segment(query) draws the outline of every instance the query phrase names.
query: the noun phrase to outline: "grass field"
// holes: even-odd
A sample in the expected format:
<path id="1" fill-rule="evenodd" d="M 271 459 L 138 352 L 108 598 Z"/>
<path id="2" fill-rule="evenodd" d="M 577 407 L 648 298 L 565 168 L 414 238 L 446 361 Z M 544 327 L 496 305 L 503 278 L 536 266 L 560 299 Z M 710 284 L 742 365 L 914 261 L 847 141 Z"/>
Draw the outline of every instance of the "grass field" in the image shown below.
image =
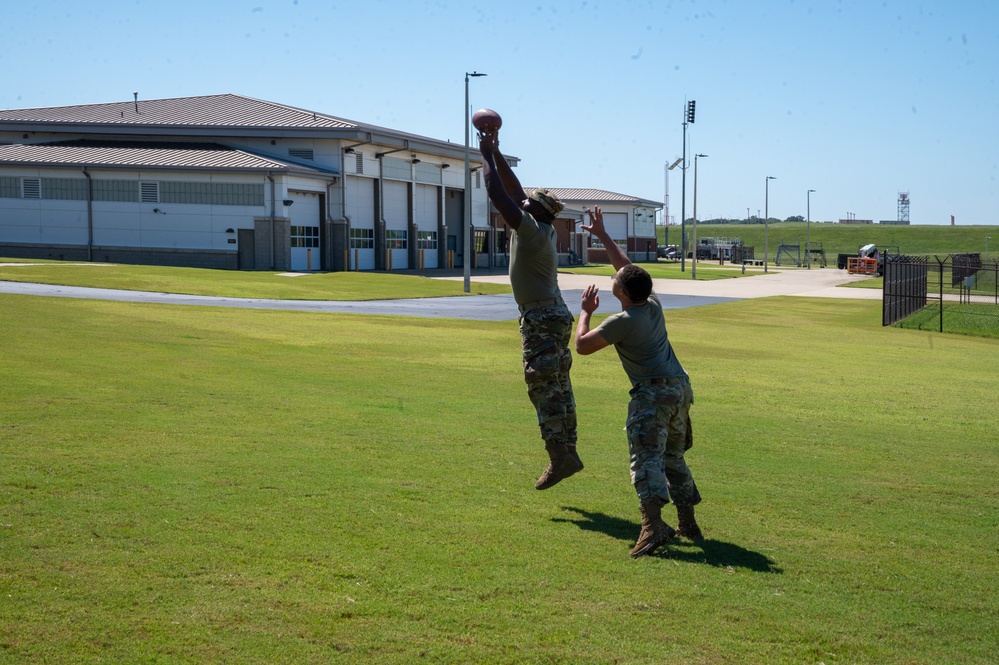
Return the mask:
<path id="1" fill-rule="evenodd" d="M 50 261 L 42 262 L 28 261 L 21 259 L 0 259 L 0 280 L 116 289 L 230 297 L 303 300 L 341 300 L 345 301 L 510 293 L 509 285 L 472 283 L 471 294 L 463 294 L 463 282 L 431 279 L 412 275 L 392 275 L 380 272 L 282 273 L 259 271 L 239 271 L 117 264 L 94 264 Z M 2 265 L 7 262 L 15 265 Z"/>
<path id="2" fill-rule="evenodd" d="M 705 500 L 697 513 L 708 540 L 700 546 L 680 539 L 653 558 L 629 559 L 639 520 L 623 431 L 628 385 L 613 352 L 574 359 L 584 471 L 545 493 L 532 489 L 545 457 L 521 377 L 516 324 L 166 306 L 0 295 L 0 454 L 0 663 L 238 662 L 243 663 L 994 663 L 999 652 L 997 437 L 994 405 L 999 342 L 881 327 L 877 302 L 794 298 L 743 301 L 668 312 L 670 335 L 694 383 L 696 443 L 688 458 Z"/>
<path id="3" fill-rule="evenodd" d="M 916 225 L 903 226 L 874 224 L 861 225 L 790 222 L 770 223 L 768 233 L 770 262 L 775 261 L 781 241 L 787 244 L 799 244 L 803 263 L 810 230 L 811 247 L 824 249 L 829 266 L 835 268 L 838 253 L 855 255 L 861 246 L 872 243 L 882 247 L 897 247 L 899 252 L 910 255 L 926 255 L 974 252 L 985 254 L 985 236 L 998 240 L 990 248 L 990 261 L 999 258 L 999 226 L 958 226 Z M 709 237 L 741 238 L 745 246 L 754 246 L 756 258 L 763 258 L 765 229 L 764 224 L 752 225 L 733 224 L 721 225 L 698 223 L 698 239 Z M 671 226 L 669 244 L 678 244 L 680 226 Z M 664 242 L 665 228 L 657 227 L 660 243 Z"/>

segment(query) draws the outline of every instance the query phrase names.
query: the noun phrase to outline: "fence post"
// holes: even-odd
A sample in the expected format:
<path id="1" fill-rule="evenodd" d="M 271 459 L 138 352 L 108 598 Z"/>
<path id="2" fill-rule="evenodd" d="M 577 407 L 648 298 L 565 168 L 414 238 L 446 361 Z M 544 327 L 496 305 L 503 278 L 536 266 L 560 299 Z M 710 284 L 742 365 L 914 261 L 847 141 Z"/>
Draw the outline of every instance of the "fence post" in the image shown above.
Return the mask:
<path id="1" fill-rule="evenodd" d="M 939 300 L 940 304 L 939 309 L 939 332 L 943 333 L 943 318 L 944 314 L 943 297 L 943 270 L 944 262 L 937 258 L 939 269 Z"/>

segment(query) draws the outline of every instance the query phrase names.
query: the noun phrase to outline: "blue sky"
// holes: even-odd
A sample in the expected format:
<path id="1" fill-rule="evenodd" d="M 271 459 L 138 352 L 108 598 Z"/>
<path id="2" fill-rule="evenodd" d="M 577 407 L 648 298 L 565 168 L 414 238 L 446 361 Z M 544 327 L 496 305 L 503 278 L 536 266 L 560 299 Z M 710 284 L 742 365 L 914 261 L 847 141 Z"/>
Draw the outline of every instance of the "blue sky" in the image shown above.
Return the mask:
<path id="1" fill-rule="evenodd" d="M 501 149 L 523 160 L 517 174 L 527 186 L 598 188 L 663 201 L 665 165 L 682 155 L 682 110 L 687 99 L 697 100 L 696 122 L 688 127 L 688 154 L 708 154 L 698 162 L 698 218 L 739 217 L 764 211 L 768 174 L 770 217 L 805 215 L 810 188 L 812 220 L 896 219 L 898 192 L 909 192 L 911 223 L 999 224 L 999 7 L 993 0 L 871 1 L 599 0 L 478 2 L 415 0 L 81 1 L 39 1 L 19 4 L 17 19 L 0 23 L 0 109 L 131 100 L 135 90 L 141 99 L 236 93 L 460 143 L 464 142 L 464 72 L 476 70 L 489 75 L 471 81 L 471 107 L 491 107 L 504 116 Z M 671 217 L 680 220 L 681 181 L 678 168 L 670 178 Z M 687 214 L 692 214 L 693 160 L 687 176 Z"/>

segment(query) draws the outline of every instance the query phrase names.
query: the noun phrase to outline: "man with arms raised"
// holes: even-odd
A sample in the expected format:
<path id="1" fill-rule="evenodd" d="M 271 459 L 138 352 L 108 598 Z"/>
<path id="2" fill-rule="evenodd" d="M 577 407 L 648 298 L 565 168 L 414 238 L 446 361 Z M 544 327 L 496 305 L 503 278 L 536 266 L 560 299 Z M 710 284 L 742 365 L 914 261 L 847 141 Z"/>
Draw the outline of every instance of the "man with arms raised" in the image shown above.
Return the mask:
<path id="1" fill-rule="evenodd" d="M 491 201 L 513 231 L 510 249 L 510 282 L 520 313 L 524 375 L 550 462 L 535 484 L 536 489 L 544 490 L 581 470 L 584 466 L 576 452 L 576 412 L 570 377 L 572 358 L 568 347 L 574 319 L 562 298 L 557 282 L 556 234 L 552 224 L 563 207 L 560 201 L 546 190 L 537 190 L 528 196 L 498 148 L 498 127 L 480 130 L 480 151 L 483 157 L 485 183 Z"/>
<path id="2" fill-rule="evenodd" d="M 694 515 L 694 507 L 701 499 L 684 456 L 693 393 L 687 374 L 676 357 L 668 338 L 661 303 L 652 291 L 652 279 L 645 270 L 633 264 L 605 230 L 601 208 L 595 206 L 589 226 L 581 226 L 602 242 L 616 271 L 612 281 L 612 293 L 620 301 L 622 311 L 610 316 L 594 330 L 590 328 L 590 317 L 599 305 L 598 288 L 592 284 L 584 290 L 576 336 L 576 352 L 586 356 L 613 344 L 632 385 L 627 424 L 631 479 L 641 503 L 642 530 L 630 556 L 637 557 L 651 554 L 677 534 L 699 541 L 703 539 Z M 677 508 L 679 524 L 676 531 L 662 521 L 661 508 L 672 498 Z"/>

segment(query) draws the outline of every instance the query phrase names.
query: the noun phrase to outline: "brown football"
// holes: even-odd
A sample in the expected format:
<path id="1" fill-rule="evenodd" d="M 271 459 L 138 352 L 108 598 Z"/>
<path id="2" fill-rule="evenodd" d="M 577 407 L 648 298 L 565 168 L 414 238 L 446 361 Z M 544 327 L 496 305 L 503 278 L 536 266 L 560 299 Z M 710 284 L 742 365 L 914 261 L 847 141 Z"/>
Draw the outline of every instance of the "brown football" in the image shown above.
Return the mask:
<path id="1" fill-rule="evenodd" d="M 502 122 L 501 116 L 495 111 L 490 109 L 480 109 L 473 114 L 471 121 L 474 127 L 481 131 L 494 131 L 500 129 Z"/>

